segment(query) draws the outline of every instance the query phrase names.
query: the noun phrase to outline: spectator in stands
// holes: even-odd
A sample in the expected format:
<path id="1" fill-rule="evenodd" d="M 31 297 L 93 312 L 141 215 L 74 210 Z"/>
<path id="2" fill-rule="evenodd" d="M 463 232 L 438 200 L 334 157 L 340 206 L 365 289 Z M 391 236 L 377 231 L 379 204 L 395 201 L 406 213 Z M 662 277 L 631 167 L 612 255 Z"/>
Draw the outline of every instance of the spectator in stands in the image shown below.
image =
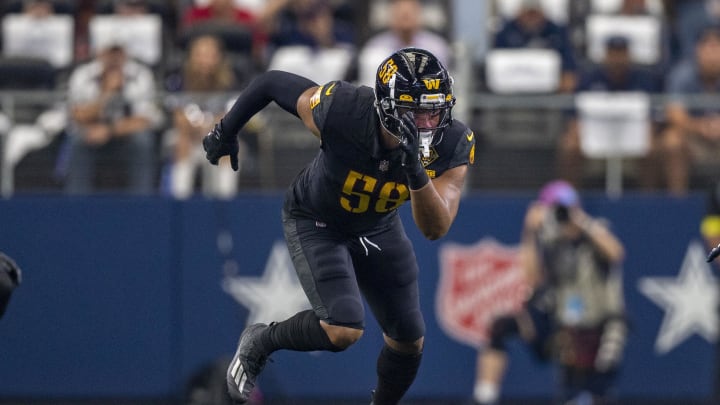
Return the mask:
<path id="1" fill-rule="evenodd" d="M 297 74 L 319 83 L 323 83 L 338 78 L 345 79 L 356 54 L 354 31 L 349 23 L 335 18 L 335 10 L 328 0 L 301 0 L 286 3 L 286 7 L 280 10 L 275 23 L 272 27 L 270 54 L 267 70 L 281 70 Z"/>
<path id="2" fill-rule="evenodd" d="M 657 93 L 660 89 L 659 80 L 654 77 L 648 69 L 644 69 L 633 63 L 630 54 L 628 38 L 621 36 L 611 36 L 606 40 L 604 61 L 600 64 L 581 69 L 577 92 L 612 92 L 635 91 L 650 93 Z M 581 186 L 583 173 L 583 164 L 585 160 L 580 147 L 580 139 L 579 124 L 577 118 L 573 116 L 569 120 L 566 132 L 561 136 L 558 146 L 558 176 L 568 181 L 576 187 Z M 657 157 L 655 152 L 651 150 L 647 157 L 640 162 L 639 175 L 641 185 L 647 189 L 653 188 L 655 183 L 653 178 L 658 169 L 656 161 Z M 655 130 L 651 130 L 650 139 L 654 139 Z"/>
<path id="3" fill-rule="evenodd" d="M 134 15 L 144 15 L 149 13 L 150 9 L 147 0 L 113 0 L 113 13 L 117 15 L 133 16 Z"/>
<path id="4" fill-rule="evenodd" d="M 36 18 L 44 18 L 55 14 L 54 3 L 50 0 L 23 0 L 23 5 L 22 12 L 27 15 Z"/>
<path id="5" fill-rule="evenodd" d="M 720 90 L 720 24 L 704 27 L 697 38 L 694 58 L 681 61 L 674 67 L 669 76 L 665 88 L 671 98 L 666 107 L 667 126 L 662 135 L 661 150 L 667 181 L 668 191 L 675 195 L 685 195 L 689 188 L 691 168 L 694 163 L 720 163 L 720 110 L 710 105 L 693 102 L 692 95 L 712 94 L 717 95 Z"/>
<path id="6" fill-rule="evenodd" d="M 675 61 L 676 60 L 694 57 L 696 40 L 702 29 L 706 26 L 716 24 L 720 24 L 720 1 L 716 0 L 664 0 L 663 3 L 670 20 L 670 25 L 672 25 L 677 48 Z"/>
<path id="7" fill-rule="evenodd" d="M 580 78 L 577 91 L 640 91 L 654 93 L 660 91 L 661 87 L 658 79 L 644 69 L 633 62 L 630 52 L 630 44 L 628 38 L 621 35 L 614 35 L 607 38 L 605 42 L 605 54 L 603 62 L 598 65 L 592 65 L 580 71 Z"/>
<path id="8" fill-rule="evenodd" d="M 186 8 L 182 14 L 180 27 L 181 33 L 186 33 L 195 27 L 210 24 L 221 26 L 244 28 L 252 34 L 252 57 L 256 64 L 262 64 L 267 56 L 265 50 L 268 40 L 264 20 L 269 17 L 264 16 L 265 11 L 259 12 L 255 9 L 243 6 L 241 2 L 230 0 L 211 0 L 200 2 L 196 1 L 190 6 Z M 284 0 L 267 0 L 268 4 L 273 4 L 277 1 L 286 1 Z M 231 47 L 226 42 L 226 47 Z"/>
<path id="9" fill-rule="evenodd" d="M 423 20 L 423 6 L 420 0 L 390 0 L 389 11 L 389 25 L 387 29 L 369 38 L 359 52 L 359 64 L 358 81 L 362 84 L 373 86 L 376 66 L 384 59 L 386 55 L 405 47 L 415 47 L 426 49 L 435 55 L 445 66 L 452 66 L 451 53 L 451 47 L 447 39 L 425 28 Z"/>
<path id="10" fill-rule="evenodd" d="M 622 0 L 617 15 L 628 17 L 650 17 L 654 19 L 658 22 L 659 27 L 658 44 L 658 60 L 648 66 L 652 68 L 651 74 L 662 76 L 666 74 L 672 62 L 671 39 L 671 33 L 666 20 L 660 16 L 653 13 L 648 4 L 648 0 Z"/>
<path id="11" fill-rule="evenodd" d="M 355 39 L 353 28 L 344 22 L 336 20 L 334 16 L 334 11 L 328 0 L 300 0 L 290 3 L 286 3 L 286 8 L 279 13 L 277 22 L 271 37 L 271 43 L 275 47 L 298 45 L 307 46 L 316 49 L 340 46 L 354 48 Z"/>
<path id="12" fill-rule="evenodd" d="M 99 44 L 95 58 L 75 68 L 70 75 L 68 92 L 70 119 L 67 131 L 69 135 L 70 153 L 67 170 L 66 192 L 73 194 L 86 194 L 93 191 L 96 169 L 102 167 L 110 170 L 106 173 L 117 170 L 120 163 L 124 163 L 129 173 L 129 192 L 143 194 L 153 193 L 155 179 L 155 130 L 162 122 L 162 116 L 156 105 L 156 85 L 153 73 L 148 67 L 128 58 L 123 44 L 117 39 L 109 39 L 105 44 Z"/>
<path id="13" fill-rule="evenodd" d="M 238 174 L 231 169 L 228 161 L 224 161 L 216 168 L 204 164 L 204 152 L 201 145 L 201 140 L 212 128 L 214 124 L 225 112 L 225 107 L 231 97 L 225 93 L 237 89 L 238 81 L 229 62 L 225 57 L 221 41 L 214 36 L 204 35 L 194 39 L 189 46 L 188 55 L 181 68 L 169 74 L 165 81 L 165 88 L 169 92 L 177 95 L 169 98 L 173 124 L 169 134 L 174 135 L 174 147 L 168 185 L 170 193 L 177 198 L 187 198 L 193 194 L 195 182 L 195 175 L 199 165 L 203 169 L 202 186 L 207 195 L 228 198 L 235 195 L 238 184 Z"/>
<path id="14" fill-rule="evenodd" d="M 545 15 L 539 0 L 521 0 L 521 4 L 517 15 L 504 23 L 500 30 L 495 34 L 493 48 L 531 48 L 552 49 L 558 52 L 561 60 L 562 75 L 560 80 L 559 91 L 563 93 L 568 93 L 574 91 L 577 81 L 577 72 L 576 59 L 572 43 L 566 27 L 556 24 Z"/>
<path id="15" fill-rule="evenodd" d="M 623 244 L 613 233 L 605 222 L 590 215 L 582 208 L 577 191 L 564 181 L 551 181 L 543 187 L 537 199 L 528 207 L 520 242 L 520 262 L 534 291 L 518 314 L 497 319 L 492 323 L 490 344 L 479 352 L 474 398 L 476 405 L 495 405 L 499 403 L 501 383 L 508 365 L 506 347 L 510 339 L 519 337 L 531 348 L 537 359 L 544 362 L 551 361 L 560 366 L 560 404 L 604 404 L 621 364 L 627 331 L 626 327 L 621 265 L 625 254 Z"/>

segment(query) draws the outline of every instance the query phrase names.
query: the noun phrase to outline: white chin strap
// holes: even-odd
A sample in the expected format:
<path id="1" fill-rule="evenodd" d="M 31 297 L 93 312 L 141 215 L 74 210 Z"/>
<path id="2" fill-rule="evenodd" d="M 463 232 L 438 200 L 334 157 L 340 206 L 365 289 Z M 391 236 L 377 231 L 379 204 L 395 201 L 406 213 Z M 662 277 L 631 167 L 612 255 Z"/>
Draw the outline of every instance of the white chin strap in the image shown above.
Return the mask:
<path id="1" fill-rule="evenodd" d="M 430 147 L 433 136 L 433 131 L 419 131 L 420 151 L 425 158 L 430 158 Z"/>

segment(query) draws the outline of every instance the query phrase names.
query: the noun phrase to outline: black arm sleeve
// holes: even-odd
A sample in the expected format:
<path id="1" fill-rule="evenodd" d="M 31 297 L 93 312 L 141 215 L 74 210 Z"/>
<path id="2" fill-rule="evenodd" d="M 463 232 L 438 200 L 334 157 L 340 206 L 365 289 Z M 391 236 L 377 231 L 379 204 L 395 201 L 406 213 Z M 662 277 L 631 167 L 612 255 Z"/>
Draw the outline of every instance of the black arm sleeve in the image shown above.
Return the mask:
<path id="1" fill-rule="evenodd" d="M 222 118 L 220 123 L 224 136 L 235 136 L 250 118 L 265 107 L 272 101 L 276 102 L 280 107 L 298 117 L 296 105 L 299 97 L 306 89 L 318 85 L 312 81 L 303 77 L 287 72 L 273 70 L 264 73 L 253 79 L 240 95 L 228 113 Z"/>

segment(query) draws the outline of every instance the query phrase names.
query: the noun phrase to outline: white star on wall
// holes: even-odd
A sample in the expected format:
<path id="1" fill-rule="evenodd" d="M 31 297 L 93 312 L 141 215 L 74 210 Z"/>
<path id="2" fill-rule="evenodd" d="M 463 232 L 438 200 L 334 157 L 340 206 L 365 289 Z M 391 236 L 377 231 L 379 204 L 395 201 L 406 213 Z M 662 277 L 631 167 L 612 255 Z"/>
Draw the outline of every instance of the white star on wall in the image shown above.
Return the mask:
<path id="1" fill-rule="evenodd" d="M 260 322 L 267 323 L 274 321 L 282 321 L 303 310 L 311 308 L 298 280 L 287 248 L 284 242 L 278 240 L 273 246 L 271 253 L 267 261 L 262 277 L 250 277 L 228 276 L 223 281 L 223 289 L 237 301 L 249 310 L 247 325 Z"/>
<path id="2" fill-rule="evenodd" d="M 638 289 L 651 300 L 664 309 L 665 313 L 655 345 L 656 352 L 660 354 L 667 353 L 694 334 L 698 334 L 713 344 L 718 337 L 718 322 L 716 310 L 718 301 L 718 286 L 709 264 L 705 262 L 706 254 L 701 243 L 694 240 L 689 245 L 677 278 L 667 277 L 651 277 L 641 278 L 638 283 Z"/>

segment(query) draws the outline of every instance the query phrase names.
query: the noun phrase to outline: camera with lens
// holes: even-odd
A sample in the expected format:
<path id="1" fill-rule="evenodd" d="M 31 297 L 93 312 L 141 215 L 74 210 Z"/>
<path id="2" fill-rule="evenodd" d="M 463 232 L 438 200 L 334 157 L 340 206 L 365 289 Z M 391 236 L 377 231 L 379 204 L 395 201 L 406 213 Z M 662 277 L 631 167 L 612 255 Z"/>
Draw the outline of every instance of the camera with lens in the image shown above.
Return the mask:
<path id="1" fill-rule="evenodd" d="M 565 205 L 554 205 L 553 208 L 553 213 L 555 218 L 558 223 L 565 223 L 569 221 L 569 207 Z"/>
<path id="2" fill-rule="evenodd" d="M 570 222 L 571 210 L 580 205 L 579 202 L 579 197 L 575 189 L 568 182 L 561 180 L 556 180 L 545 185 L 542 189 L 539 196 L 539 201 L 545 204 L 548 209 L 548 218 L 552 219 L 559 224 L 564 224 Z"/>

